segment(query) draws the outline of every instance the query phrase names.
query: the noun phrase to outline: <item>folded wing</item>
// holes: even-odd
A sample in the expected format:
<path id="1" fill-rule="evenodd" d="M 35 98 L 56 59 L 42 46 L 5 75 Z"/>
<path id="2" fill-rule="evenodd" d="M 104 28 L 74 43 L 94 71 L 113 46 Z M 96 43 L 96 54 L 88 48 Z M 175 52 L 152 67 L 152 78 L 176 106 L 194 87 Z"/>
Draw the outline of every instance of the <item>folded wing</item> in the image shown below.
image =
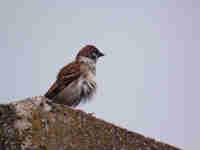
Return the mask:
<path id="1" fill-rule="evenodd" d="M 60 92 L 71 83 L 76 80 L 80 77 L 82 73 L 81 68 L 81 64 L 77 62 L 73 62 L 69 64 L 62 68 L 59 73 L 58 73 L 56 82 L 51 86 L 45 95 L 45 97 L 50 98 L 48 99 L 52 99 Z"/>

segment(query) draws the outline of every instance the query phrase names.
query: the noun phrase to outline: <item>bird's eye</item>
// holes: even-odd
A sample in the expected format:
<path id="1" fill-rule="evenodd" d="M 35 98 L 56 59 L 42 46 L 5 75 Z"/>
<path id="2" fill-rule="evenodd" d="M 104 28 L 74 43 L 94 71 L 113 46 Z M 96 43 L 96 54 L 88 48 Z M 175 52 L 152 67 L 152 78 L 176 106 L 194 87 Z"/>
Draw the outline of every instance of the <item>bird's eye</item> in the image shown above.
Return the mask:
<path id="1" fill-rule="evenodd" d="M 92 52 L 92 58 L 96 58 L 97 56 L 95 52 Z"/>

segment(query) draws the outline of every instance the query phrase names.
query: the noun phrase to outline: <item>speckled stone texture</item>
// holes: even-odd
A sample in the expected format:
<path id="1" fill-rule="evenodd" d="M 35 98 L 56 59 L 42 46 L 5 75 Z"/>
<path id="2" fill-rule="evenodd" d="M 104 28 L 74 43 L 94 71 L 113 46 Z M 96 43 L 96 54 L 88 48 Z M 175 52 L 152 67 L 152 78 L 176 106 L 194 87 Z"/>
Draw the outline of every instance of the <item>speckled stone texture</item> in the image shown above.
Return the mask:
<path id="1" fill-rule="evenodd" d="M 0 105 L 0 150 L 181 150 L 173 146 L 156 141 L 150 138 L 145 137 L 141 135 L 116 126 L 96 118 L 90 114 L 76 110 L 60 104 L 49 103 L 47 99 L 41 96 L 26 99 L 22 101 L 15 102 L 8 104 Z"/>

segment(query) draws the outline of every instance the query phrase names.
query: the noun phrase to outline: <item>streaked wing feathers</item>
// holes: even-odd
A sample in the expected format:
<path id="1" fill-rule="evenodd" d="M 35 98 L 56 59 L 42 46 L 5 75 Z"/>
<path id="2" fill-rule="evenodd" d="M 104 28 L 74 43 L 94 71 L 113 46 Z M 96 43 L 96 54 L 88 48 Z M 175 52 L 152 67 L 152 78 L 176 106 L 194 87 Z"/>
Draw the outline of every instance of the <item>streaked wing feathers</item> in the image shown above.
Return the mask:
<path id="1" fill-rule="evenodd" d="M 57 82 L 54 82 L 54 83 L 49 89 L 44 96 L 50 99 L 51 99 L 57 95 L 62 89 L 59 87 Z"/>
<path id="2" fill-rule="evenodd" d="M 45 95 L 45 97 L 50 98 L 48 99 L 52 99 L 54 97 L 61 91 L 66 87 L 72 82 L 75 80 L 76 80 L 80 77 L 82 72 L 81 71 L 81 64 L 76 62 L 72 62 L 61 69 L 57 77 L 57 80 L 51 87 L 47 92 Z"/>

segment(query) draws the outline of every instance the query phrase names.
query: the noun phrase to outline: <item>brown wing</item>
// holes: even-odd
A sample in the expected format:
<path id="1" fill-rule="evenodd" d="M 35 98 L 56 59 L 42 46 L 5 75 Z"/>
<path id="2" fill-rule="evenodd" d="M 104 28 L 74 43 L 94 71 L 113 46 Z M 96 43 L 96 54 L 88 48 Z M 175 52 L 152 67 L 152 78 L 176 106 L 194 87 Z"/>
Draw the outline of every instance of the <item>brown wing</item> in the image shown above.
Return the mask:
<path id="1" fill-rule="evenodd" d="M 51 99 L 57 95 L 61 90 L 61 87 L 60 89 L 57 83 L 58 82 L 54 82 L 54 83 L 45 94 L 44 96 L 50 99 Z"/>
<path id="2" fill-rule="evenodd" d="M 46 98 L 52 99 L 54 97 L 61 91 L 66 87 L 72 82 L 73 82 L 73 81 L 78 79 L 82 73 L 81 68 L 81 64 L 77 62 L 72 62 L 61 69 L 57 76 L 57 80 L 50 88 L 45 95 L 45 97 L 48 97 Z"/>

